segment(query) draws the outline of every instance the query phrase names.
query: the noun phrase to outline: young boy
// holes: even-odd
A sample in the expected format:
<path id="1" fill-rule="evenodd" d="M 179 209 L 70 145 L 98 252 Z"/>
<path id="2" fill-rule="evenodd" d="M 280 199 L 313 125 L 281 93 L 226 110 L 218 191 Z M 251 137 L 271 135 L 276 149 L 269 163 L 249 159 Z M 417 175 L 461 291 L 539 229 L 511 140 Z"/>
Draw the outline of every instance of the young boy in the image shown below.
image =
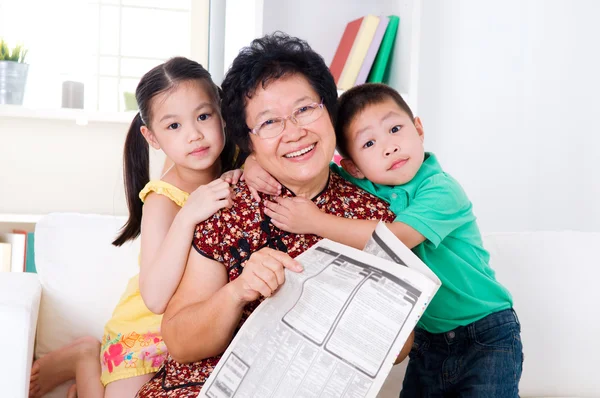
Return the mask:
<path id="1" fill-rule="evenodd" d="M 401 397 L 446 396 L 502 397 L 517 397 L 523 357 L 519 322 L 513 309 L 511 295 L 496 279 L 489 265 L 489 254 L 484 248 L 471 203 L 458 182 L 443 171 L 434 154 L 423 151 L 424 130 L 419 117 L 415 118 L 406 103 L 393 88 L 380 84 L 366 84 L 349 89 L 340 97 L 336 128 L 338 150 L 344 158 L 341 162 L 342 169 L 332 164 L 332 169 L 362 188 L 389 203 L 397 218 L 389 227 L 401 241 L 415 252 L 440 278 L 443 284 L 418 323 Z M 277 227 L 294 233 L 312 233 L 362 249 L 375 226 L 375 222 L 345 219 L 321 213 L 312 202 L 300 198 L 286 199 L 279 198 L 274 202 L 266 202 L 266 213 Z"/>

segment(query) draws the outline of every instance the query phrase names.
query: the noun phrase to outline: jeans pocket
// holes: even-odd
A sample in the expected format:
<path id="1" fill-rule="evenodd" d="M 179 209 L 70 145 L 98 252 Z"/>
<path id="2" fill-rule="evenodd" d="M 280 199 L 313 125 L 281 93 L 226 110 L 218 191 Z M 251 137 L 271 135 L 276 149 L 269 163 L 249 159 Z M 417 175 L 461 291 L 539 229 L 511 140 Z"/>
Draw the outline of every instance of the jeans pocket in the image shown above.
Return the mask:
<path id="1" fill-rule="evenodd" d="M 520 340 L 519 325 L 515 322 L 511 322 L 505 324 L 496 326 L 486 330 L 480 331 L 476 331 L 475 338 L 475 344 L 478 349 L 484 351 L 492 351 L 513 352 L 516 343 L 520 344 Z"/>
<path id="2" fill-rule="evenodd" d="M 417 359 L 423 356 L 428 349 L 430 344 L 429 340 L 424 332 L 415 329 L 415 335 L 413 344 L 411 350 L 409 354 L 409 359 Z"/>

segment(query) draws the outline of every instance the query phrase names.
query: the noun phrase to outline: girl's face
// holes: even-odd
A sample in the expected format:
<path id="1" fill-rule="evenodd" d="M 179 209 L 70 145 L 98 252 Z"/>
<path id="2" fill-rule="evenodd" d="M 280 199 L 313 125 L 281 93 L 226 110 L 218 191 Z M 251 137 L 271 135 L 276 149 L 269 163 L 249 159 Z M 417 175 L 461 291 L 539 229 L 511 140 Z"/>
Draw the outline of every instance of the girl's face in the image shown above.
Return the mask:
<path id="1" fill-rule="evenodd" d="M 223 124 L 220 111 L 202 83 L 194 80 L 181 81 L 172 89 L 157 95 L 150 100 L 151 119 L 148 127 L 142 126 L 142 133 L 150 145 L 156 149 L 162 149 L 165 153 L 177 166 L 192 170 L 199 171 L 210 169 L 217 161 L 224 147 L 224 137 Z"/>

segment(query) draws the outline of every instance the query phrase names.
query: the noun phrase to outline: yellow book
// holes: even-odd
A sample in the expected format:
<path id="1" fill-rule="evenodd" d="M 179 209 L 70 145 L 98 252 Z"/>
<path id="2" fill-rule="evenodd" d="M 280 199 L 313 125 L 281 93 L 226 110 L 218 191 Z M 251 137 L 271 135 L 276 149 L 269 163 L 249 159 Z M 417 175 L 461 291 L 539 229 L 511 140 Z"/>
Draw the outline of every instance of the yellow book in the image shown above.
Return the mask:
<path id="1" fill-rule="evenodd" d="M 366 56 L 379 24 L 380 18 L 373 15 L 368 15 L 364 17 L 353 45 L 347 60 L 342 71 L 338 84 L 338 89 L 346 90 L 354 86 L 364 60 Z"/>

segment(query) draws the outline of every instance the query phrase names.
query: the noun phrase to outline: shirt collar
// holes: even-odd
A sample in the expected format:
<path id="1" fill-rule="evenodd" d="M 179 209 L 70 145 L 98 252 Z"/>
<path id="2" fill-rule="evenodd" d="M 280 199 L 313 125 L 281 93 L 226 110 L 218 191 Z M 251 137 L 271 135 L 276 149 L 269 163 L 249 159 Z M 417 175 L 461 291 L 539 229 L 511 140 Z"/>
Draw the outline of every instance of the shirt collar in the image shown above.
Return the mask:
<path id="1" fill-rule="evenodd" d="M 436 156 L 432 153 L 426 151 L 424 161 L 414 177 L 408 182 L 404 184 L 394 186 L 373 184 L 378 197 L 390 198 L 393 192 L 401 190 L 406 192 L 410 195 L 415 192 L 424 180 L 436 174 L 443 172 L 440 165 L 437 160 Z"/>

